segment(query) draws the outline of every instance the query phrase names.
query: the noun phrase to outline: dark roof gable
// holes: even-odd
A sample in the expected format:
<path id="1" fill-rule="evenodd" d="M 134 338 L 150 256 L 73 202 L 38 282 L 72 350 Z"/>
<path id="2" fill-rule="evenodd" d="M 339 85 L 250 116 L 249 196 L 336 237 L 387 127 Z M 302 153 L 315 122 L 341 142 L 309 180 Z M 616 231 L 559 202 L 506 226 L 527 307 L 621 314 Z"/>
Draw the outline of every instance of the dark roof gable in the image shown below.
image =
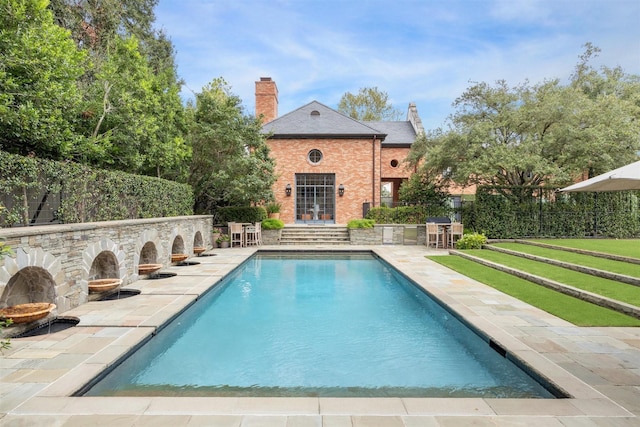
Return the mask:
<path id="1" fill-rule="evenodd" d="M 313 101 L 264 125 L 261 131 L 279 138 L 299 138 L 330 137 L 339 138 L 376 137 L 383 140 L 387 135 L 374 127 L 351 118 L 316 101 Z"/>

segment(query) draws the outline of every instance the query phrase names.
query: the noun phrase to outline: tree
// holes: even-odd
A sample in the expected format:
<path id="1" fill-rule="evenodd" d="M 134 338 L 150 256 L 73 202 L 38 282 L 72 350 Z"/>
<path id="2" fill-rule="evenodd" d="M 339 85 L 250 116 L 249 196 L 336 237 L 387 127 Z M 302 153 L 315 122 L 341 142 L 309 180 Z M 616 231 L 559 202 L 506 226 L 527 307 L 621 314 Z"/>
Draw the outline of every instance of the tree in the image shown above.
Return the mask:
<path id="1" fill-rule="evenodd" d="M 193 151 L 190 173 L 190 180 L 196 199 L 195 212 L 211 214 L 217 206 L 244 205 L 273 200 L 272 186 L 275 181 L 273 161 L 270 157 L 265 135 L 261 133 L 261 121 L 251 116 L 244 116 L 239 98 L 231 93 L 229 86 L 221 77 L 206 85 L 196 96 L 196 107 L 192 110 L 193 120 L 191 135 Z"/>
<path id="2" fill-rule="evenodd" d="M 154 9 L 159 0 L 51 0 L 49 6 L 54 15 L 58 25 L 71 31 L 72 37 L 80 48 L 88 50 L 93 54 L 106 52 L 116 36 L 135 36 L 145 46 L 156 38 L 152 25 L 155 20 Z"/>
<path id="3" fill-rule="evenodd" d="M 84 53 L 77 49 L 67 31 L 55 25 L 51 14 L 46 8 L 47 0 L 0 0 L 0 148 L 9 152 L 22 155 L 33 154 L 54 159 L 67 158 L 72 151 L 77 140 L 72 124 L 77 114 L 80 97 L 76 82 L 83 72 Z"/>
<path id="4" fill-rule="evenodd" d="M 463 185 L 473 183 L 515 187 L 504 194 L 522 198 L 529 197 L 534 187 L 542 184 L 553 185 L 565 185 L 582 171 L 597 167 L 606 170 L 633 160 L 640 147 L 638 136 L 640 132 L 640 92 L 637 77 L 627 77 L 620 71 L 604 69 L 600 74 L 581 62 L 572 84 L 563 87 L 557 79 L 531 86 L 528 82 L 515 87 L 509 87 L 505 81 L 499 81 L 493 86 L 486 83 L 475 83 L 453 102 L 456 112 L 452 115 L 449 130 L 438 129 L 418 138 L 409 156 L 410 163 L 425 168 L 433 177 L 447 171 L 441 178 Z"/>
<path id="5" fill-rule="evenodd" d="M 187 129 L 183 106 L 179 94 L 182 82 L 177 77 L 173 45 L 164 33 L 153 29 L 155 0 L 52 0 L 50 6 L 58 23 L 70 30 L 78 46 L 89 53 L 90 60 L 86 65 L 86 71 L 78 83 L 85 102 L 75 130 L 85 138 L 85 143 L 73 153 L 77 160 L 105 168 L 126 170 L 132 172 L 185 181 L 187 177 L 190 152 L 186 137 Z"/>
<path id="6" fill-rule="evenodd" d="M 352 118 L 361 121 L 394 121 L 399 120 L 402 116 L 402 112 L 393 108 L 393 107 L 388 101 L 388 94 L 383 91 L 379 91 L 377 87 L 372 88 L 361 88 L 356 96 L 349 92 L 345 93 L 340 100 L 338 106 L 338 110 Z"/>
<path id="7" fill-rule="evenodd" d="M 417 203 L 427 207 L 430 213 L 447 212 L 449 209 L 449 195 L 441 185 L 436 180 L 432 179 L 423 171 L 420 173 L 414 173 L 408 180 L 403 182 L 399 189 L 399 197 L 401 201 L 413 204 Z"/>

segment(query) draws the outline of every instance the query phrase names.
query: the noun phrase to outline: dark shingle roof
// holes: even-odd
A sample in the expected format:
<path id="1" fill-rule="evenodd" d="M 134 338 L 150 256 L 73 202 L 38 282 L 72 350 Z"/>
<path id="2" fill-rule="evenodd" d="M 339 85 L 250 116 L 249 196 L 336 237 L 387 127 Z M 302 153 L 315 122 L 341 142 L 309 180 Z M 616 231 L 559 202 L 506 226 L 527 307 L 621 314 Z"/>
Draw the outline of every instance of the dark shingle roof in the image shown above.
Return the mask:
<path id="1" fill-rule="evenodd" d="M 262 132 L 276 138 L 371 138 L 375 136 L 382 141 L 384 146 L 409 146 L 415 141 L 416 135 L 415 130 L 410 121 L 398 121 L 362 122 L 351 118 L 339 112 L 316 101 L 314 101 L 263 125 Z"/>
<path id="2" fill-rule="evenodd" d="M 316 101 L 314 101 L 263 125 L 262 133 L 273 133 L 273 137 L 284 138 L 298 138 L 327 137 L 342 138 L 371 137 L 376 136 L 382 140 L 387 136 L 378 130 L 328 107 Z"/>
<path id="3" fill-rule="evenodd" d="M 376 129 L 385 134 L 387 134 L 387 137 L 384 141 L 384 145 L 388 146 L 391 145 L 411 145 L 415 140 L 417 135 L 413 126 L 409 121 L 388 121 L 390 122 L 381 121 L 379 122 L 362 122 L 365 124 Z"/>

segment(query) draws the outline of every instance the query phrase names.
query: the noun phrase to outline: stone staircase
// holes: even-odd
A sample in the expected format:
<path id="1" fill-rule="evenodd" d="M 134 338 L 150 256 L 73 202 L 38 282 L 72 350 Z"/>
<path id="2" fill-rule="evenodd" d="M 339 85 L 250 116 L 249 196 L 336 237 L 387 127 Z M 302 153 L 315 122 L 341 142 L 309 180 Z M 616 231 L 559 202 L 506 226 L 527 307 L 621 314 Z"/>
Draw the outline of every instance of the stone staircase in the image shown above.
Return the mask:
<path id="1" fill-rule="evenodd" d="M 349 233 L 346 226 L 328 225 L 305 225 L 293 226 L 289 225 L 282 228 L 280 245 L 313 245 L 317 244 L 328 245 L 350 245 Z"/>

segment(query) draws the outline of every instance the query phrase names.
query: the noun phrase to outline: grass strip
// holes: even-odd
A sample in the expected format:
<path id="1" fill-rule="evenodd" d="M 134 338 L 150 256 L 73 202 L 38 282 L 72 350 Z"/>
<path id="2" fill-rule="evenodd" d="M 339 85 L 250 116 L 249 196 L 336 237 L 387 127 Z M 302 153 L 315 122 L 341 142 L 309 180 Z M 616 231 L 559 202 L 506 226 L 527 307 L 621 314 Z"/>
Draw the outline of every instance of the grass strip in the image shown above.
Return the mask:
<path id="1" fill-rule="evenodd" d="M 640 326 L 640 320 L 626 315 L 558 292 L 508 274 L 457 256 L 433 256 L 428 258 L 433 261 L 489 286 L 578 326 Z"/>
<path id="2" fill-rule="evenodd" d="M 528 239 L 532 241 L 571 248 L 586 250 L 606 253 L 640 259 L 640 239 Z"/>
<path id="3" fill-rule="evenodd" d="M 634 264 L 581 254 L 575 253 L 518 243 L 495 243 L 491 245 L 520 252 L 552 259 L 615 273 L 640 278 L 640 266 Z"/>
<path id="4" fill-rule="evenodd" d="M 613 299 L 640 307 L 640 289 L 639 287 L 570 270 L 561 267 L 553 266 L 543 262 L 534 261 L 511 255 L 504 254 L 488 250 L 469 250 L 464 251 L 472 255 L 542 277 Z"/>

